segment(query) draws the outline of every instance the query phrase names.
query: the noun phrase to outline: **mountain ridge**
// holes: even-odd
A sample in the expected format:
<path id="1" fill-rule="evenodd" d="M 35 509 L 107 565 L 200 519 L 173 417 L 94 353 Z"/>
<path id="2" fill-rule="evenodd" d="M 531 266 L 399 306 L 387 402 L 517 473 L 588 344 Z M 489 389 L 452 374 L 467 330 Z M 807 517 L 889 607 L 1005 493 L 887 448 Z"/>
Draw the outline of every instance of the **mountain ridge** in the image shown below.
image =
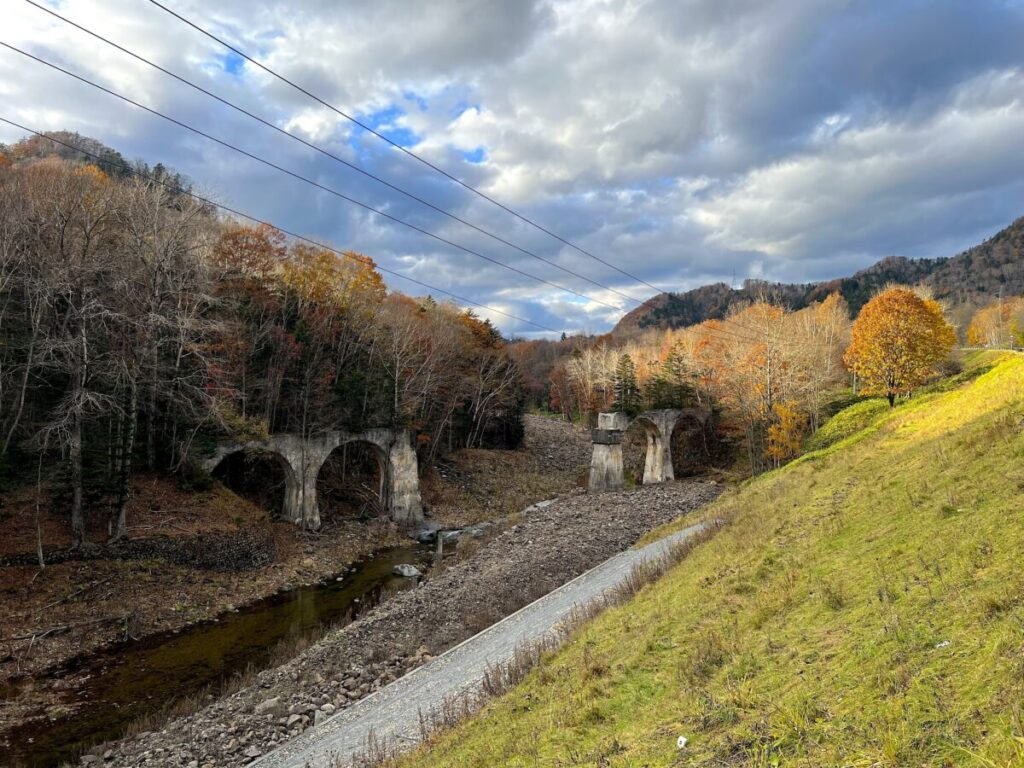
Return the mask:
<path id="1" fill-rule="evenodd" d="M 888 256 L 848 277 L 809 283 L 776 283 L 759 280 L 746 280 L 742 288 L 733 288 L 724 283 L 714 283 L 679 293 L 671 292 L 659 294 L 622 317 L 613 330 L 613 334 L 648 328 L 679 328 L 725 317 L 732 306 L 767 298 L 793 309 L 800 309 L 838 291 L 846 300 L 855 314 L 879 289 L 890 283 L 925 284 L 932 288 L 936 297 L 957 304 L 970 304 L 1002 292 L 1007 295 L 1024 295 L 1024 217 L 1020 217 L 985 241 L 954 256 L 916 259 L 899 256 Z"/>

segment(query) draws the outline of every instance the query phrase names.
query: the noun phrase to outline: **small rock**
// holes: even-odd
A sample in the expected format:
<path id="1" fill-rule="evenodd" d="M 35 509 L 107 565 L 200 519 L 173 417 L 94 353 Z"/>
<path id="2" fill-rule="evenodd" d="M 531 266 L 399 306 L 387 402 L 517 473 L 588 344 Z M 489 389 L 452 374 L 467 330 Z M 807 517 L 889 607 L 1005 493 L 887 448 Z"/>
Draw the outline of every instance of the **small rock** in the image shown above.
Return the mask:
<path id="1" fill-rule="evenodd" d="M 303 716 L 297 714 L 293 714 L 288 717 L 286 723 L 286 727 L 291 728 L 295 724 L 301 721 Z"/>
<path id="2" fill-rule="evenodd" d="M 423 575 L 420 570 L 411 564 L 398 564 L 393 567 L 393 573 L 398 576 L 405 578 L 419 578 Z"/>
<path id="3" fill-rule="evenodd" d="M 277 706 L 280 701 L 280 697 L 272 697 L 261 702 L 256 705 L 255 710 L 256 713 L 261 714 L 268 712 Z"/>
<path id="4" fill-rule="evenodd" d="M 951 645 L 951 640 L 944 640 L 934 645 L 935 649 L 940 649 L 945 648 Z"/>
<path id="5" fill-rule="evenodd" d="M 320 711 L 324 712 L 325 714 L 330 715 L 332 714 L 337 710 L 334 704 L 328 702 L 321 706 Z"/>
<path id="6" fill-rule="evenodd" d="M 688 742 L 688 738 L 682 735 L 678 737 L 676 747 L 677 745 L 677 749 L 681 750 L 685 748 Z"/>
<path id="7" fill-rule="evenodd" d="M 245 751 L 243 756 L 251 758 L 259 757 L 262 753 L 260 749 L 255 746 L 249 746 Z"/>
<path id="8" fill-rule="evenodd" d="M 421 544 L 431 544 L 435 542 L 437 537 L 440 526 L 436 522 L 430 521 L 426 521 L 419 527 L 411 531 L 409 535 Z"/>
<path id="9" fill-rule="evenodd" d="M 463 532 L 461 529 L 455 529 L 451 530 L 447 530 L 440 533 L 442 542 L 447 544 L 458 541 Z"/>

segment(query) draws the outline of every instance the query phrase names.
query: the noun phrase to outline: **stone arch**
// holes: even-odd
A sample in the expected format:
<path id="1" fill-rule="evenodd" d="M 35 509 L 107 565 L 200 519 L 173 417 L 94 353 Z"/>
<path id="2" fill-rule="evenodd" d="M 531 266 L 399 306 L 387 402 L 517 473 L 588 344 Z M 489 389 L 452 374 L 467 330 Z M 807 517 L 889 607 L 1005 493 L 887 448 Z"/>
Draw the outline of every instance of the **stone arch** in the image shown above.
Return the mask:
<path id="1" fill-rule="evenodd" d="M 622 441 L 624 433 L 637 421 L 644 425 L 648 442 L 643 480 L 643 484 L 658 483 L 674 479 L 671 438 L 673 429 L 681 418 L 692 417 L 703 426 L 711 415 L 708 408 L 690 408 L 686 409 L 665 409 L 646 411 L 633 418 L 622 412 L 604 413 L 598 414 L 598 428 L 592 432 L 593 454 L 588 488 L 592 492 L 622 489 L 624 482 Z"/>
<path id="2" fill-rule="evenodd" d="M 285 483 L 284 496 L 280 512 L 283 518 L 292 522 L 301 522 L 300 509 L 300 487 L 299 478 L 292 463 L 280 452 L 267 445 L 260 443 L 247 443 L 227 445 L 220 447 L 211 458 L 206 461 L 204 467 L 211 475 L 227 460 L 235 456 L 252 452 L 256 452 L 273 458 L 282 471 Z"/>
<path id="3" fill-rule="evenodd" d="M 669 444 L 669 455 L 671 459 L 673 475 L 677 476 L 691 474 L 687 469 L 686 460 L 699 453 L 705 457 L 698 466 L 706 466 L 706 461 L 708 450 L 705 432 L 707 421 L 702 411 L 695 409 L 684 409 L 674 422 L 671 431 L 666 438 Z"/>
<path id="4" fill-rule="evenodd" d="M 355 461 L 360 461 L 368 455 L 376 466 L 376 487 L 365 489 L 372 493 L 381 509 L 390 511 L 390 469 L 389 452 L 376 442 L 363 439 L 356 436 L 344 436 L 336 446 L 328 452 L 321 463 L 314 479 L 319 512 L 322 514 L 324 510 L 324 489 L 325 472 L 328 467 L 339 455 L 343 456 L 343 468 L 348 461 L 347 455 L 351 449 L 356 448 Z M 361 457 L 358 451 L 361 449 L 367 451 Z M 362 467 L 356 467 L 353 471 L 357 472 Z"/>
<path id="5" fill-rule="evenodd" d="M 331 431 L 308 437 L 287 433 L 274 434 L 265 439 L 242 444 L 229 443 L 219 446 L 212 457 L 203 462 L 204 469 L 211 472 L 227 455 L 246 449 L 260 449 L 279 455 L 286 466 L 285 518 L 310 529 L 318 529 L 321 523 L 316 494 L 316 483 L 321 467 L 332 451 L 344 442 L 361 441 L 374 445 L 385 456 L 387 507 L 392 520 L 405 524 L 422 521 L 422 508 L 418 476 L 418 462 L 409 430 L 379 428 L 357 433 Z"/>

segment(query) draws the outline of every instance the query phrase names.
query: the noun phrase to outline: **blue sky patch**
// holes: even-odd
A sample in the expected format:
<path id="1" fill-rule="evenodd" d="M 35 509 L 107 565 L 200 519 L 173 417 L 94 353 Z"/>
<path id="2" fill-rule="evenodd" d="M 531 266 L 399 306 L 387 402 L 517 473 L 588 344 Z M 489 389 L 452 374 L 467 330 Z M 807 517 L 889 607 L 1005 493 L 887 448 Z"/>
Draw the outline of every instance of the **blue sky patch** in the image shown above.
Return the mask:
<path id="1" fill-rule="evenodd" d="M 224 71 L 236 76 L 241 74 L 244 68 L 245 60 L 240 56 L 233 52 L 227 52 L 221 59 L 221 65 Z"/>
<path id="2" fill-rule="evenodd" d="M 405 111 L 395 104 L 385 108 L 369 114 L 360 115 L 358 119 L 364 124 L 383 135 L 400 146 L 405 147 L 411 147 L 418 143 L 420 138 L 415 132 L 408 128 L 394 125 L 395 121 L 405 114 Z M 358 143 L 365 131 L 357 127 L 353 132 L 351 143 Z"/>

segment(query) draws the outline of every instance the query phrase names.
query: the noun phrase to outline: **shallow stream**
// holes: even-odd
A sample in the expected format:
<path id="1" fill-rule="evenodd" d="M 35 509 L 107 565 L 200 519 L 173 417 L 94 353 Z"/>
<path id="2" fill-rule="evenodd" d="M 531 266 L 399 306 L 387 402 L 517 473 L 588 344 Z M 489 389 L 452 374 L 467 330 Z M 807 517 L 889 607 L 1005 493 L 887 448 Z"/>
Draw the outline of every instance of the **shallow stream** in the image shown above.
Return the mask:
<path id="1" fill-rule="evenodd" d="M 263 669 L 272 664 L 274 647 L 291 638 L 297 638 L 353 616 L 378 603 L 386 592 L 409 587 L 415 582 L 392 575 L 396 564 L 411 563 L 423 569 L 434 555 L 431 547 L 391 547 L 355 563 L 349 571 L 320 584 L 296 588 L 264 599 L 215 620 L 121 644 L 76 659 L 49 675 L 53 679 L 68 679 L 74 681 L 61 698 L 73 708 L 70 714 L 35 720 L 4 734 L 6 743 L 0 743 L 0 764 L 48 768 L 75 759 L 80 752 L 95 744 L 122 736 L 130 722 L 167 708 L 173 702 L 210 688 L 214 692 L 234 675 Z M 0 695 L 17 695 L 13 689 Z"/>

